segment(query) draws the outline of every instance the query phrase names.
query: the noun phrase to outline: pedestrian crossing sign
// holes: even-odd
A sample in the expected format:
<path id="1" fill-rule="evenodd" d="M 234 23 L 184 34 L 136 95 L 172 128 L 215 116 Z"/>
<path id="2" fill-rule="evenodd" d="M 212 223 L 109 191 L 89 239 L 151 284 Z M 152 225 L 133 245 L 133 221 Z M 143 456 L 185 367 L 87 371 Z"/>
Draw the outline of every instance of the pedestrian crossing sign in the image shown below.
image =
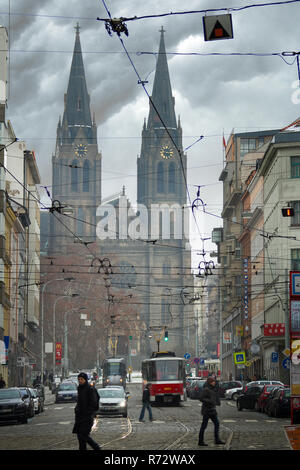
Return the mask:
<path id="1" fill-rule="evenodd" d="M 245 364 L 246 360 L 245 356 L 245 352 L 236 352 L 238 353 L 234 353 L 234 360 L 235 364 Z"/>

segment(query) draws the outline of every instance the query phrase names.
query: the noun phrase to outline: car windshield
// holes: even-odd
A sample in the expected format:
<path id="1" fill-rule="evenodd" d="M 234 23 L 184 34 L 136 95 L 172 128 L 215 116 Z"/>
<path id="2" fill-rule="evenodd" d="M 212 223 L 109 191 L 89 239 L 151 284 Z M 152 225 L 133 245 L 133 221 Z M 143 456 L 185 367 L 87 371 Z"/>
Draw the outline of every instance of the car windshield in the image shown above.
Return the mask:
<path id="1" fill-rule="evenodd" d="M 77 388 L 76 384 L 72 383 L 64 383 L 66 384 L 61 384 L 59 387 L 59 391 L 64 391 L 77 390 Z"/>
<path id="2" fill-rule="evenodd" d="M 20 389 L 21 396 L 24 397 L 25 395 L 29 395 L 29 391 L 26 389 Z"/>
<path id="3" fill-rule="evenodd" d="M 3 400 L 17 398 L 22 398 L 20 397 L 20 393 L 18 390 L 14 390 L 2 389 L 0 391 L 0 400 Z"/>
<path id="4" fill-rule="evenodd" d="M 100 394 L 100 398 L 124 398 L 124 391 L 121 389 L 109 389 L 111 390 L 103 389 L 99 389 L 98 392 Z"/>
<path id="5" fill-rule="evenodd" d="M 270 386 L 266 386 L 265 391 L 265 392 L 269 392 L 273 390 L 275 387 L 276 389 L 276 385 L 272 385 Z"/>

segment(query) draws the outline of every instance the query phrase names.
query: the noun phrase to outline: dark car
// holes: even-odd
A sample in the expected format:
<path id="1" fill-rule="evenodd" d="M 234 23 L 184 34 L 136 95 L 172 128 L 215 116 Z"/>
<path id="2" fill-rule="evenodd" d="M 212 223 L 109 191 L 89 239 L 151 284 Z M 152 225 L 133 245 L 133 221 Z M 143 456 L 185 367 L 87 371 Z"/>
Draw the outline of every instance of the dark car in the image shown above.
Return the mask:
<path id="1" fill-rule="evenodd" d="M 270 398 L 266 411 L 269 417 L 278 417 L 283 416 L 290 417 L 291 410 L 290 397 L 290 388 L 276 388 L 274 392 Z"/>
<path id="2" fill-rule="evenodd" d="M 285 387 L 277 385 L 279 386 L 274 387 L 274 388 L 270 393 L 266 400 L 264 408 L 264 411 L 267 415 L 268 413 L 268 408 L 271 401 L 277 389 L 282 389 Z"/>
<path id="3" fill-rule="evenodd" d="M 14 421 L 18 421 L 22 423 L 27 423 L 28 413 L 28 408 L 25 402 L 22 398 L 20 390 L 16 387 L 0 389 L 0 421 L 7 421 L 11 420 Z"/>
<path id="4" fill-rule="evenodd" d="M 243 393 L 240 394 L 237 399 L 237 408 L 240 412 L 244 409 L 254 409 L 256 405 L 256 402 L 261 394 L 261 393 L 263 389 L 263 385 L 259 385 L 257 386 L 253 386 L 249 388 Z"/>
<path id="5" fill-rule="evenodd" d="M 70 381 L 61 383 L 56 391 L 55 396 L 55 403 L 73 401 L 73 402 L 77 401 L 78 392 L 77 391 L 77 385 L 73 382 Z"/>
<path id="6" fill-rule="evenodd" d="M 186 384 L 186 388 L 187 396 L 190 397 L 190 391 L 191 389 L 193 384 L 194 384 L 198 381 L 202 381 L 204 380 L 199 377 L 190 377 L 187 382 Z"/>
<path id="7" fill-rule="evenodd" d="M 20 389 L 21 395 L 23 400 L 26 405 L 27 409 L 27 417 L 30 418 L 34 417 L 35 413 L 34 406 L 34 398 L 30 391 L 31 390 L 27 387 L 18 387 L 19 391 Z"/>
<path id="8" fill-rule="evenodd" d="M 265 411 L 265 407 L 269 396 L 272 390 L 273 391 L 274 389 L 278 389 L 278 385 L 264 385 L 262 391 L 262 392 L 257 401 L 255 405 L 255 407 L 256 411 L 263 412 Z"/>
<path id="9" fill-rule="evenodd" d="M 225 396 L 225 392 L 230 389 L 239 388 L 243 386 L 241 381 L 224 381 L 222 382 L 220 382 L 219 389 L 219 396 L 222 398 L 226 397 Z"/>
<path id="10" fill-rule="evenodd" d="M 191 385 L 189 391 L 189 397 L 192 399 L 199 399 L 201 392 L 203 387 L 206 382 L 206 380 L 194 380 Z"/>

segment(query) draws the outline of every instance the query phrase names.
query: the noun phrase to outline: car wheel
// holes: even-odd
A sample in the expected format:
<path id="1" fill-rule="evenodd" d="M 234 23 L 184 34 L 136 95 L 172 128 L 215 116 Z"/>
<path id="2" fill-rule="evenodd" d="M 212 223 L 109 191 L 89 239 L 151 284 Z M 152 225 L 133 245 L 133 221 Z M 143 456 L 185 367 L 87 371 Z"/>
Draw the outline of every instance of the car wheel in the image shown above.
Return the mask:
<path id="1" fill-rule="evenodd" d="M 124 416 L 122 417 L 127 418 L 128 415 L 127 412 L 122 415 Z"/>
<path id="2" fill-rule="evenodd" d="M 260 412 L 261 412 L 261 409 L 257 400 L 255 403 L 254 409 L 255 407 L 255 411 Z"/>
<path id="3" fill-rule="evenodd" d="M 234 401 L 237 401 L 238 395 L 237 393 L 233 393 L 232 397 L 230 398 Z"/>
<path id="4" fill-rule="evenodd" d="M 26 416 L 24 418 L 19 421 L 23 424 L 27 424 L 28 422 L 28 420 Z"/>
<path id="5" fill-rule="evenodd" d="M 237 405 L 237 407 L 238 411 L 242 411 L 243 407 L 242 407 L 240 402 L 238 400 Z"/>

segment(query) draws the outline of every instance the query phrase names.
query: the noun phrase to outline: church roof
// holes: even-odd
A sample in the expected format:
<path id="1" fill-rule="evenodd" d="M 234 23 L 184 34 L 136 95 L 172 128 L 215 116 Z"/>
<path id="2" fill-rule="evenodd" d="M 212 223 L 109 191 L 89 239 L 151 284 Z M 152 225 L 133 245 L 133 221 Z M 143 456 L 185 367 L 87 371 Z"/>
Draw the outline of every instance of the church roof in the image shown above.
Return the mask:
<path id="1" fill-rule="evenodd" d="M 161 35 L 160 40 L 159 50 L 154 81 L 152 95 L 151 97 L 156 110 L 154 108 L 150 101 L 150 108 L 148 122 L 148 129 L 152 127 L 161 128 L 162 124 L 158 116 L 156 111 L 157 110 L 165 125 L 169 128 L 177 129 L 176 118 L 174 106 L 174 99 L 172 95 L 172 91 L 166 54 L 164 36 L 165 31 L 163 27 L 160 31 Z"/>
<path id="2" fill-rule="evenodd" d="M 84 135 L 88 138 L 90 136 L 92 125 L 92 121 L 90 109 L 90 98 L 87 89 L 85 74 L 82 55 L 79 30 L 80 28 L 77 23 L 76 30 L 76 34 L 75 43 L 71 67 L 67 92 L 65 99 L 65 106 L 62 124 L 62 128 L 68 128 L 69 133 L 68 137 L 74 140 L 80 128 L 84 129 Z"/>

